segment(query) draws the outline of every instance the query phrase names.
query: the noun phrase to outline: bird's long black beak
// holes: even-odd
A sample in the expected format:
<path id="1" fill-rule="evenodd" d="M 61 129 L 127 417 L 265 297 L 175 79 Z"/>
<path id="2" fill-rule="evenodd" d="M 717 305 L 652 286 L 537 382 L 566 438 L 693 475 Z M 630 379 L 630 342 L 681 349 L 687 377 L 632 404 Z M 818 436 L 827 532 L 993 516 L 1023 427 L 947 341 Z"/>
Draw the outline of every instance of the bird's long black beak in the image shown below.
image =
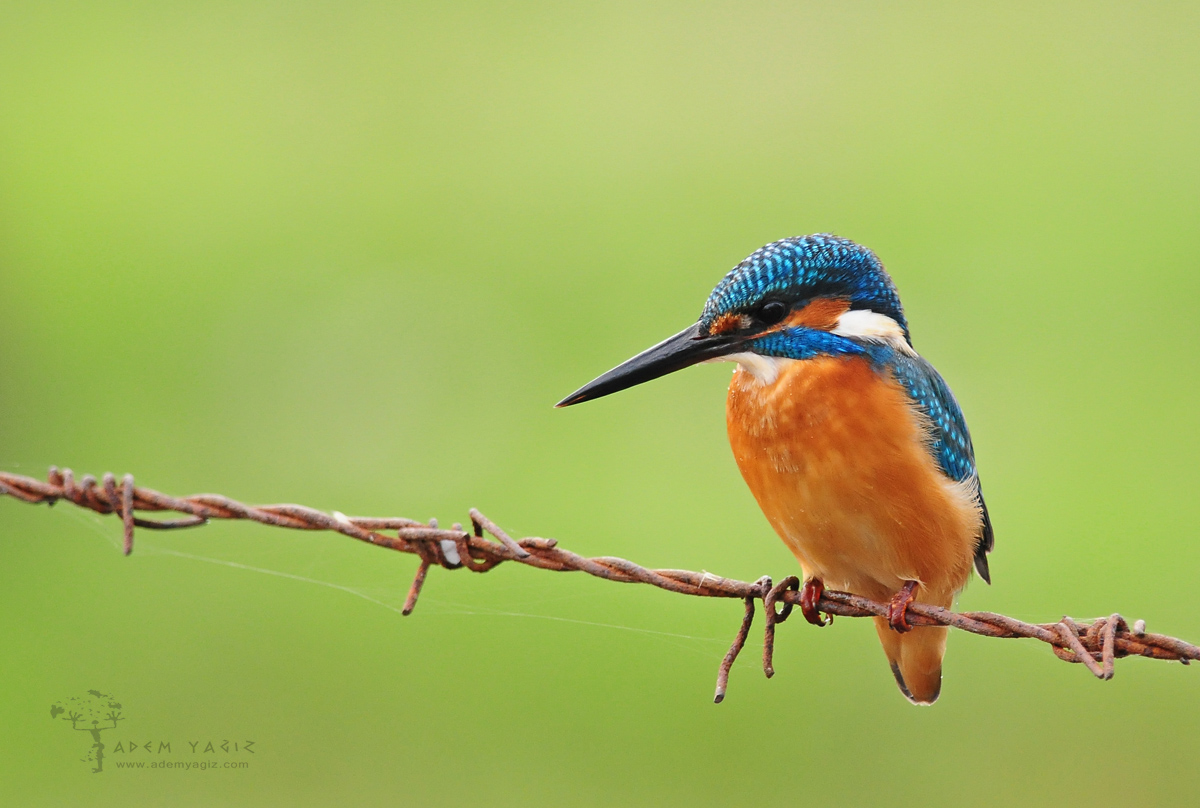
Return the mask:
<path id="1" fill-rule="evenodd" d="M 597 378 L 559 402 L 555 407 L 564 407 L 605 396 L 654 379 L 707 360 L 721 357 L 737 351 L 746 338 L 732 335 L 705 336 L 697 323 L 630 359 Z"/>

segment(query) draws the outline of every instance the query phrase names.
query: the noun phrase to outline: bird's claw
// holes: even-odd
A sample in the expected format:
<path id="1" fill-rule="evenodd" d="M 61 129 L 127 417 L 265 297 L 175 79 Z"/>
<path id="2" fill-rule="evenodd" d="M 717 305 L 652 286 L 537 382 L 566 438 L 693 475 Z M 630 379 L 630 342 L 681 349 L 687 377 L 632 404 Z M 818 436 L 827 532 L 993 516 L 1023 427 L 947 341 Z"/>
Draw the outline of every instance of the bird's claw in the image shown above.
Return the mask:
<path id="1" fill-rule="evenodd" d="M 810 623 L 819 627 L 827 624 L 818 611 L 818 606 L 824 590 L 823 580 L 813 578 L 805 581 L 800 592 L 800 608 L 805 619 Z"/>
<path id="2" fill-rule="evenodd" d="M 900 633 L 904 633 L 913 629 L 907 620 L 907 613 L 909 605 L 915 601 L 915 591 L 918 585 L 917 581 L 907 581 L 904 585 L 892 598 L 889 604 L 887 617 L 889 625 L 892 629 Z"/>

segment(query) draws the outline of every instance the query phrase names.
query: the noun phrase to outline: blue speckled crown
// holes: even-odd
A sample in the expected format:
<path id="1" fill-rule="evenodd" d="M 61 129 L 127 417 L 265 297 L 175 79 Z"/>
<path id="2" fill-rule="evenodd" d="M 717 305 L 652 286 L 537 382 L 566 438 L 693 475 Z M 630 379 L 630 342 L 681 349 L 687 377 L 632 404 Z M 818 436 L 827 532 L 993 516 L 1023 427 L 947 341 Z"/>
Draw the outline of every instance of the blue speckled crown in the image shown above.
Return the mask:
<path id="1" fill-rule="evenodd" d="M 699 323 L 706 328 L 721 314 L 748 311 L 771 294 L 793 303 L 817 297 L 846 297 L 854 309 L 865 309 L 889 316 L 899 324 L 908 340 L 908 327 L 895 286 L 879 260 L 872 251 L 852 241 L 829 234 L 817 234 L 781 240 L 762 247 L 731 270 L 715 288 L 705 304 Z"/>

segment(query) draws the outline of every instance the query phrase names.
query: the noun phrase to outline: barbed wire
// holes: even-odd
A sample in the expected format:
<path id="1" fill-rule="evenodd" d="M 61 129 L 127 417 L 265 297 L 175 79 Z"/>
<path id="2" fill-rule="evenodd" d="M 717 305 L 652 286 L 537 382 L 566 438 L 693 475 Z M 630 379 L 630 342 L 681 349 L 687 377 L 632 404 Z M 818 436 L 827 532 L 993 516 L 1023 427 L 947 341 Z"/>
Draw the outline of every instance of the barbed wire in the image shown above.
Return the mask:
<path id="1" fill-rule="evenodd" d="M 197 527 L 212 519 L 246 520 L 288 529 L 333 531 L 367 543 L 419 556 L 420 562 L 401 613 L 408 615 L 414 610 L 430 566 L 486 572 L 506 561 L 554 571 L 578 571 L 611 581 L 647 584 L 676 593 L 704 597 L 737 598 L 744 601 L 744 616 L 733 643 L 720 665 L 714 702 L 723 701 L 731 668 L 749 636 L 758 600 L 765 612 L 763 671 L 768 678 L 774 675 L 773 658 L 775 627 L 786 620 L 800 600 L 799 580 L 791 575 L 775 585 L 768 575 L 752 583 L 694 571 L 646 568 L 621 558 L 603 556 L 587 558 L 559 547 L 555 539 L 531 537 L 515 540 L 478 510 L 470 509 L 471 532 L 456 523 L 449 529 L 439 528 L 436 520 L 426 523 L 404 518 L 349 517 L 294 504 L 250 506 L 219 494 L 200 494 L 178 499 L 135 484 L 130 473 L 118 482 L 113 474 L 76 477 L 70 469 L 51 467 L 46 481 L 0 471 L 0 493 L 31 504 L 65 501 L 101 514 L 119 514 L 124 526 L 124 554 L 132 553 L 135 527 L 163 530 Z M 1080 623 L 1066 616 L 1056 623 L 1032 624 L 990 612 L 955 612 L 932 605 L 912 603 L 906 616 L 911 626 L 947 626 L 986 637 L 1034 639 L 1046 643 L 1060 660 L 1083 664 L 1100 680 L 1112 679 L 1115 658 L 1137 656 L 1188 663 L 1200 659 L 1200 647 L 1172 637 L 1146 632 L 1144 620 L 1130 625 L 1119 613 Z M 887 616 L 889 605 L 847 592 L 824 590 L 817 609 L 830 616 L 852 617 Z M 182 518 L 155 521 L 137 516 L 136 512 L 174 512 Z"/>

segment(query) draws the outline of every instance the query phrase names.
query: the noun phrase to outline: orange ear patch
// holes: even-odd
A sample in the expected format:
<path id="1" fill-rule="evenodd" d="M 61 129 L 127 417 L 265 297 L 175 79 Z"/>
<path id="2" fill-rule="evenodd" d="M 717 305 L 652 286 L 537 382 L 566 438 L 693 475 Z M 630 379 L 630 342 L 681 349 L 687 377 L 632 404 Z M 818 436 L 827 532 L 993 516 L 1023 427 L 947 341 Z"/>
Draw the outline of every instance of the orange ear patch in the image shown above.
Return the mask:
<path id="1" fill-rule="evenodd" d="M 750 326 L 750 319 L 744 315 L 740 315 L 729 313 L 721 315 L 715 319 L 708 331 L 709 335 L 717 335 L 726 333 L 744 328 Z"/>
<path id="2" fill-rule="evenodd" d="M 784 321 L 783 327 L 803 327 L 824 330 L 832 330 L 836 325 L 839 317 L 850 309 L 849 299 L 841 298 L 817 298 L 807 304 L 804 308 L 794 312 Z"/>

